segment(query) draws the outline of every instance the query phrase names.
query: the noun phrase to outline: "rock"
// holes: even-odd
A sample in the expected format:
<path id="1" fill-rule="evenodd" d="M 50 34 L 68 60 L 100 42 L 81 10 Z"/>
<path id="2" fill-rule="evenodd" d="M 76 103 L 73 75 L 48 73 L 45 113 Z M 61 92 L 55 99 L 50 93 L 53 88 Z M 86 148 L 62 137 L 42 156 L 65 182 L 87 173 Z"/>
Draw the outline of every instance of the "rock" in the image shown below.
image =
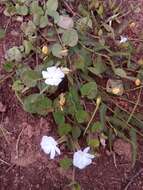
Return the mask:
<path id="1" fill-rule="evenodd" d="M 132 151 L 131 144 L 121 139 L 118 139 L 114 142 L 113 147 L 114 152 L 120 156 L 123 156 L 126 161 L 131 161 L 132 159 Z"/>

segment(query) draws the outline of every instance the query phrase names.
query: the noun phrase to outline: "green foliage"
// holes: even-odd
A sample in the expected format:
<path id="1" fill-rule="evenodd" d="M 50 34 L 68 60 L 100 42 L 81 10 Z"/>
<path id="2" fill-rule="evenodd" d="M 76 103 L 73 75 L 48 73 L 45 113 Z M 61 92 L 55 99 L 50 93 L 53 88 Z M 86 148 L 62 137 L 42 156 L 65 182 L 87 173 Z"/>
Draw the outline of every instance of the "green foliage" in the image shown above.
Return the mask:
<path id="1" fill-rule="evenodd" d="M 22 82 L 23 81 L 18 80 L 14 81 L 14 82 L 12 86 L 12 90 L 17 91 L 22 91 L 24 88 L 24 86 Z"/>
<path id="2" fill-rule="evenodd" d="M 47 8 L 47 11 L 56 11 L 58 7 L 58 0 L 48 0 L 46 4 Z"/>
<path id="3" fill-rule="evenodd" d="M 0 40 L 4 38 L 5 36 L 5 30 L 2 28 L 0 28 Z"/>
<path id="4" fill-rule="evenodd" d="M 25 55 L 29 55 L 29 53 L 33 50 L 33 46 L 31 41 L 25 40 L 24 39 L 23 43 Z"/>
<path id="5" fill-rule="evenodd" d="M 7 51 L 5 57 L 8 61 L 15 61 L 20 62 L 22 59 L 22 54 L 19 48 L 20 47 L 15 46 L 13 47 L 8 50 Z"/>
<path id="6" fill-rule="evenodd" d="M 88 121 L 89 117 L 89 115 L 86 111 L 82 110 L 77 110 L 76 115 L 75 113 L 76 120 L 77 118 L 78 123 L 83 123 Z"/>
<path id="7" fill-rule="evenodd" d="M 61 126 L 65 123 L 65 119 L 64 114 L 62 111 L 55 111 L 54 113 L 53 111 L 53 116 L 55 121 L 57 125 Z"/>
<path id="8" fill-rule="evenodd" d="M 52 53 L 55 57 L 60 58 L 62 58 L 61 52 L 62 50 L 62 46 L 58 43 L 57 43 L 53 45 L 52 48 Z"/>
<path id="9" fill-rule="evenodd" d="M 100 145 L 99 139 L 89 139 L 88 141 L 88 145 L 93 148 L 98 148 Z"/>
<path id="10" fill-rule="evenodd" d="M 86 97 L 90 99 L 94 99 L 97 95 L 97 86 L 96 82 L 89 82 L 81 86 L 80 92 L 81 90 L 81 95 Z"/>
<path id="11" fill-rule="evenodd" d="M 37 74 L 39 73 L 33 70 L 28 69 L 30 70 L 25 70 L 25 71 L 21 73 L 21 79 L 22 81 L 25 85 L 26 86 L 30 88 L 31 87 L 32 87 L 36 86 L 37 82 L 40 78 L 39 74 Z"/>
<path id="12" fill-rule="evenodd" d="M 118 68 L 116 70 L 115 68 L 115 73 L 118 77 L 119 76 L 123 78 L 126 78 L 127 74 L 126 73 L 123 69 L 119 68 Z"/>
<path id="13" fill-rule="evenodd" d="M 25 16 L 28 14 L 28 7 L 26 5 L 22 5 L 22 6 L 18 4 L 17 3 L 15 9 L 16 7 L 16 12 L 18 15 Z"/>
<path id="14" fill-rule="evenodd" d="M 137 136 L 136 131 L 133 127 L 130 131 L 131 142 L 132 148 L 132 166 L 133 168 L 136 162 L 137 156 Z"/>
<path id="15" fill-rule="evenodd" d="M 98 121 L 99 122 L 95 122 L 92 126 L 91 129 L 92 133 L 99 132 L 101 132 L 103 129 L 102 123 Z"/>
<path id="16" fill-rule="evenodd" d="M 107 106 L 103 103 L 100 107 L 99 111 L 100 115 L 100 119 L 103 130 L 105 128 L 106 118 Z"/>
<path id="17" fill-rule="evenodd" d="M 25 111 L 30 113 L 34 113 L 32 114 L 36 113 L 42 115 L 46 115 L 47 113 L 52 111 L 52 101 L 43 95 L 39 94 L 34 94 L 27 96 L 24 100 L 23 106 Z"/>
<path id="18" fill-rule="evenodd" d="M 92 73 L 96 75 L 101 77 L 102 75 L 101 74 L 105 72 L 107 70 L 107 66 L 105 64 L 102 60 L 101 56 L 98 56 L 96 61 L 93 63 L 93 67 L 89 67 L 88 70 Z"/>
<path id="19" fill-rule="evenodd" d="M 68 46 L 73 47 L 76 45 L 77 45 L 78 41 L 78 35 L 76 30 L 72 29 L 68 30 L 65 30 L 62 36 L 62 40 L 64 44 Z"/>
<path id="20" fill-rule="evenodd" d="M 60 127 L 59 125 L 58 131 L 60 136 L 67 135 L 72 131 L 72 128 L 70 124 L 66 123 L 62 124 Z"/>
<path id="21" fill-rule="evenodd" d="M 73 139 L 78 139 L 79 138 L 81 134 L 81 130 L 78 126 L 74 126 L 73 128 L 72 126 L 72 135 Z"/>
<path id="22" fill-rule="evenodd" d="M 60 161 L 60 165 L 64 170 L 68 170 L 72 165 L 72 160 L 66 156 L 61 160 Z"/>
<path id="23" fill-rule="evenodd" d="M 94 0 L 81 3 L 79 0 L 79 5 L 76 9 L 81 17 L 72 17 L 65 11 L 63 1 L 53 0 L 48 0 L 43 3 L 33 0 L 19 0 L 14 3 L 2 0 L 5 8 L 4 14 L 9 17 L 19 18 L 23 20 L 20 27 L 22 35 L 22 40 L 21 45 L 12 47 L 6 49 L 5 58 L 5 62 L 3 65 L 4 70 L 12 77 L 12 89 L 26 112 L 47 116 L 50 111 L 57 126 L 57 130 L 61 138 L 66 136 L 67 146 L 74 148 L 75 144 L 84 140 L 83 135 L 87 125 L 87 131 L 85 139 L 89 139 L 88 144 L 94 150 L 99 147 L 100 143 L 99 139 L 103 133 L 108 136 L 109 144 L 111 149 L 112 140 L 117 136 L 130 140 L 133 148 L 133 165 L 135 164 L 137 149 L 137 133 L 141 134 L 143 122 L 142 115 L 139 119 L 134 113 L 128 124 L 127 120 L 130 114 L 124 107 L 122 111 L 115 108 L 119 106 L 114 98 L 120 97 L 124 99 L 128 102 L 126 98 L 126 91 L 130 90 L 130 84 L 124 83 L 124 79 L 132 81 L 138 78 L 143 82 L 143 73 L 142 60 L 140 60 L 138 65 L 134 63 L 134 56 L 139 50 L 134 48 L 132 42 L 128 38 L 128 43 L 120 43 L 118 39 L 128 23 L 124 24 L 119 22 L 123 12 L 122 6 L 118 6 L 116 2 L 111 1 L 107 2 Z M 45 84 L 45 80 L 42 76 L 42 71 L 51 66 L 56 66 L 63 70 L 66 68 L 65 76 L 61 83 L 57 86 L 52 86 Z M 71 165 L 69 158 L 65 158 L 60 162 L 61 168 L 68 169 Z M 7 29 L 0 28 L 0 40 L 4 39 Z M 97 106 L 96 99 L 99 94 L 102 100 L 102 104 Z M 43 46 L 47 47 L 48 53 L 44 54 L 42 51 Z M 89 114 L 93 107 L 96 107 L 95 114 Z M 62 92 L 65 100 L 60 102 L 60 96 Z M 78 184 L 74 185 L 74 189 L 81 189 Z M 117 93 L 113 93 L 114 88 L 121 91 Z M 110 42 L 115 41 L 114 45 Z M 131 104 L 137 104 L 132 101 Z M 53 73 L 53 78 L 56 76 Z"/>
<path id="24" fill-rule="evenodd" d="M 9 61 L 5 62 L 5 64 L 3 66 L 4 70 L 7 72 L 12 72 L 14 68 L 15 64 L 13 62 Z"/>

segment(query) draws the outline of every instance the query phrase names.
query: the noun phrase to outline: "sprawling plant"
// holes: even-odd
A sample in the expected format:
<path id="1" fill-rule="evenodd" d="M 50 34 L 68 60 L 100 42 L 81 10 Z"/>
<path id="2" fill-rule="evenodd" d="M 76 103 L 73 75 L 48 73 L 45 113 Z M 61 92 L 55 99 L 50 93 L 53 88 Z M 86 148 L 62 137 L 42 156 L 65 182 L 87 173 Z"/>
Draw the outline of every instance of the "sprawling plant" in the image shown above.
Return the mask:
<path id="1" fill-rule="evenodd" d="M 108 139 L 110 149 L 112 149 L 112 141 L 116 136 L 124 138 L 132 144 L 134 152 L 133 163 L 135 162 L 136 146 L 136 134 L 141 134 L 140 129 L 143 123 L 135 114 L 135 110 L 139 102 L 136 103 L 132 113 L 121 107 L 116 100 L 120 97 L 125 101 L 129 101 L 122 95 L 131 88 L 123 81 L 128 81 L 129 84 L 135 81 L 135 85 L 140 89 L 139 98 L 141 94 L 141 83 L 143 78 L 142 59 L 137 66 L 132 59 L 136 51 L 133 47 L 132 42 L 125 36 L 120 36 L 126 25 L 122 25 L 123 20 L 121 16 L 125 14 L 122 4 L 118 4 L 111 0 L 106 2 L 96 0 L 89 0 L 82 4 L 78 5 L 74 12 L 71 5 L 74 1 L 66 1 L 50 0 L 44 1 L 26 0 L 8 1 L 2 1 L 5 5 L 5 15 L 15 19 L 21 23 L 22 40 L 21 45 L 12 47 L 6 51 L 4 69 L 8 72 L 13 72 L 13 80 L 12 89 L 20 102 L 24 110 L 32 114 L 46 116 L 51 112 L 57 126 L 57 132 L 60 137 L 60 142 L 64 141 L 71 150 L 75 150 L 75 148 L 79 148 L 80 140 L 85 138 L 85 143 L 92 148 L 94 154 L 100 144 L 105 147 Z M 87 151 L 80 151 L 79 155 L 87 156 Z M 4 30 L 0 29 L 0 35 L 2 39 L 4 36 Z M 62 164 L 71 162 L 66 159 Z M 87 158 L 87 163 L 91 163 L 91 159 Z M 136 69 L 138 74 L 132 74 Z M 48 154 L 53 149 L 48 149 Z M 85 163 L 79 167 L 83 168 Z"/>

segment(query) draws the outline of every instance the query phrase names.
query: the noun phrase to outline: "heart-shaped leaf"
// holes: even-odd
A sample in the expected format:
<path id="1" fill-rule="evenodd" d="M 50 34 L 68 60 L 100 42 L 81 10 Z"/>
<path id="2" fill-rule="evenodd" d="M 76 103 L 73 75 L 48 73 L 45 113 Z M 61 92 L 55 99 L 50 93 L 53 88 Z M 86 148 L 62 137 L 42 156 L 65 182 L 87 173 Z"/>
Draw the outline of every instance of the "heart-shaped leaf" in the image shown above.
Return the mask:
<path id="1" fill-rule="evenodd" d="M 88 97 L 86 98 L 92 99 L 96 98 L 97 94 L 97 86 L 96 82 L 89 82 L 85 84 L 80 88 L 82 89 L 80 89 L 82 96 Z"/>
<path id="2" fill-rule="evenodd" d="M 32 113 L 36 113 L 41 115 L 45 115 L 52 111 L 52 101 L 46 97 L 42 94 L 41 95 L 36 93 L 31 95 L 30 95 L 24 99 L 23 107 L 26 112 Z"/>
<path id="3" fill-rule="evenodd" d="M 63 33 L 62 38 L 63 43 L 68 46 L 73 47 L 77 45 L 78 41 L 78 34 L 76 30 L 72 29 L 71 30 L 67 30 Z"/>

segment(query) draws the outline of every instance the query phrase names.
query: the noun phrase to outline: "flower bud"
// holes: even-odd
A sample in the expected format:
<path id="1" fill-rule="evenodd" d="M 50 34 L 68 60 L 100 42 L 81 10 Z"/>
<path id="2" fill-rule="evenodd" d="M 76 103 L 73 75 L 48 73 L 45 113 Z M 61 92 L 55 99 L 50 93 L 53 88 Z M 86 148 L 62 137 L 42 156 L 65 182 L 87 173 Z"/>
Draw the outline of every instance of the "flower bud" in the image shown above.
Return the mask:
<path id="1" fill-rule="evenodd" d="M 99 106 L 101 102 L 101 97 L 99 97 L 101 96 L 97 97 L 96 101 L 96 105 Z"/>
<path id="2" fill-rule="evenodd" d="M 140 78 L 139 80 L 138 77 L 135 81 L 135 85 L 138 86 L 141 84 Z"/>
<path id="3" fill-rule="evenodd" d="M 42 53 L 46 55 L 48 54 L 48 47 L 47 46 L 43 46 L 42 49 Z"/>
<path id="4" fill-rule="evenodd" d="M 112 90 L 112 92 L 114 95 L 118 95 L 120 92 L 120 88 L 116 87 L 115 86 Z"/>

